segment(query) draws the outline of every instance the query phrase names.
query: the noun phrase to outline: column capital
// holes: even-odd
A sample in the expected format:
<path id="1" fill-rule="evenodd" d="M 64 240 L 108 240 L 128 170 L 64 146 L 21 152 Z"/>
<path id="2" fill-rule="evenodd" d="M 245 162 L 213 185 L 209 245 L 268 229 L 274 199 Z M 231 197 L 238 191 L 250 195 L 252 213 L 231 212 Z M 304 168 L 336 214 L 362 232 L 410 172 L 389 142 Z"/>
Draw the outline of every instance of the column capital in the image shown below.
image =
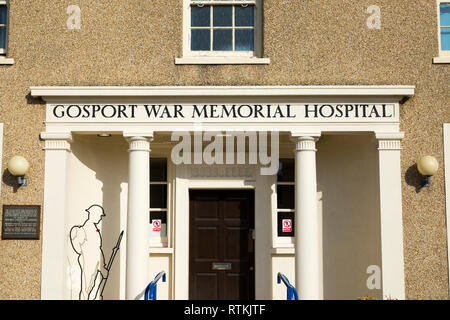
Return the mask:
<path id="1" fill-rule="evenodd" d="M 132 137 L 126 138 L 129 143 L 130 147 L 128 151 L 141 151 L 150 152 L 150 143 L 153 139 L 154 138 L 138 136 L 134 136 Z"/>
<path id="2" fill-rule="evenodd" d="M 404 137 L 404 133 L 402 132 L 399 132 L 395 133 L 375 133 L 375 137 L 378 141 L 378 150 L 401 150 L 401 141 Z"/>
<path id="3" fill-rule="evenodd" d="M 146 139 L 149 141 L 153 140 L 154 134 L 154 132 L 153 131 L 143 132 L 130 132 L 124 131 L 123 134 L 124 138 L 128 140 L 133 139 L 138 139 L 138 138 L 142 139 Z"/>
<path id="4" fill-rule="evenodd" d="M 319 139 L 320 138 L 320 134 L 313 134 L 295 135 L 291 133 L 291 139 L 295 144 L 295 151 L 317 151 L 316 148 L 316 143 Z"/>
<path id="5" fill-rule="evenodd" d="M 55 133 L 43 132 L 40 134 L 40 138 L 45 141 L 45 143 L 44 150 L 48 151 L 49 150 L 60 150 L 71 151 L 72 135 L 71 133 Z"/>

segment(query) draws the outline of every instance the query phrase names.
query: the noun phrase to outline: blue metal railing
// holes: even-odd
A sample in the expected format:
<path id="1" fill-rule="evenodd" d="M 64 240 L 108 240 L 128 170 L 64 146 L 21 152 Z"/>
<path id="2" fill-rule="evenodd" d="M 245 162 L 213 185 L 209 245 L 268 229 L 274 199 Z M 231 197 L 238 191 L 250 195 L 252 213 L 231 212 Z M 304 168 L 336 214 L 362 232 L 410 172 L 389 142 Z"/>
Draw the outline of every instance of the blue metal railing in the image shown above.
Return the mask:
<path id="1" fill-rule="evenodd" d="M 166 275 L 165 271 L 161 271 L 161 272 L 157 274 L 153 281 L 148 285 L 145 291 L 145 300 L 157 300 L 157 285 L 158 281 L 162 278 L 162 282 L 166 282 Z"/>
<path id="2" fill-rule="evenodd" d="M 290 283 L 288 279 L 284 274 L 280 273 L 278 273 L 277 279 L 277 283 L 280 284 L 282 280 L 283 282 L 287 288 L 287 300 L 298 300 L 298 295 L 296 289 Z"/>

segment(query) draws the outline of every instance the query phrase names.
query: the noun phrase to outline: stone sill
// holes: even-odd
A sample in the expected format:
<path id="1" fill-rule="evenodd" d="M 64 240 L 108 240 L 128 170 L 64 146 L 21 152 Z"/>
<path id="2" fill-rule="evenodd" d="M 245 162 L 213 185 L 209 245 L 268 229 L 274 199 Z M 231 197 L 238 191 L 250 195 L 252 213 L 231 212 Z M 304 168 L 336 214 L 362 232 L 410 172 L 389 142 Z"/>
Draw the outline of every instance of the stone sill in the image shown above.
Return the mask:
<path id="1" fill-rule="evenodd" d="M 216 57 L 210 56 L 212 57 L 189 57 L 175 58 L 175 65 L 205 65 L 209 64 L 214 65 L 214 64 L 221 65 L 234 65 L 232 64 L 238 65 L 240 64 L 249 65 L 253 64 L 258 65 L 266 65 L 270 64 L 270 58 L 241 57 Z"/>
<path id="2" fill-rule="evenodd" d="M 288 247 L 275 247 L 271 249 L 271 254 L 274 255 L 295 255 L 295 248 L 292 246 Z"/>
<path id="3" fill-rule="evenodd" d="M 14 59 L 12 58 L 8 58 L 4 56 L 0 56 L 0 65 L 13 65 L 14 63 Z"/>
<path id="4" fill-rule="evenodd" d="M 163 247 L 157 248 L 159 247 L 151 247 L 149 250 L 150 254 L 172 254 L 174 253 L 174 249 L 173 248 Z"/>
<path id="5" fill-rule="evenodd" d="M 450 62 L 450 56 L 446 56 L 448 57 L 437 57 L 433 58 L 433 63 L 436 64 L 449 64 Z"/>

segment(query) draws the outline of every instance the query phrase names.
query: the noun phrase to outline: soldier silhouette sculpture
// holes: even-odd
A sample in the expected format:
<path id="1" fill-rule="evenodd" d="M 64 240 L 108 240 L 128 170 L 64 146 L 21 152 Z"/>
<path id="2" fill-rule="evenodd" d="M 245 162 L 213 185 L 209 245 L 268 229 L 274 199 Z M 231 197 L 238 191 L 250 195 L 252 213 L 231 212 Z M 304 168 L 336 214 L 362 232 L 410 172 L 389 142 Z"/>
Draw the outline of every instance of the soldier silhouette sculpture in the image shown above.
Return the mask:
<path id="1" fill-rule="evenodd" d="M 73 249 L 78 256 L 77 260 L 81 271 L 81 283 L 79 295 L 79 300 L 99 300 L 104 299 L 102 295 L 110 269 L 116 254 L 119 248 L 123 234 L 123 230 L 120 235 L 117 243 L 113 250 L 109 263 L 106 266 L 102 245 L 102 237 L 98 226 L 105 214 L 104 209 L 98 205 L 93 205 L 85 210 L 89 215 L 82 225 L 73 226 L 70 231 L 70 241 Z"/>

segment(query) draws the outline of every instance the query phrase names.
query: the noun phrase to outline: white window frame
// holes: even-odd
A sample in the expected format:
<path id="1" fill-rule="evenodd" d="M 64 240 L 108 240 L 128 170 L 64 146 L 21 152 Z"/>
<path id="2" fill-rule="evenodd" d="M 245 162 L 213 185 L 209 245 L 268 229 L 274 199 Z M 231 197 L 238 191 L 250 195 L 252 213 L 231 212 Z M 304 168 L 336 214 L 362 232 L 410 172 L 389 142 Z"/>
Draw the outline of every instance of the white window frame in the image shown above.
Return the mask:
<path id="1" fill-rule="evenodd" d="M 294 213 L 294 217 L 296 212 L 295 205 L 293 209 L 284 209 L 278 208 L 278 193 L 277 186 L 293 186 L 295 190 L 295 182 L 279 182 L 275 177 L 275 193 L 276 195 L 274 203 L 273 226 L 274 226 L 273 241 L 274 243 L 273 248 L 294 248 L 295 240 L 295 236 L 283 237 L 278 235 L 278 213 L 283 212 L 289 212 Z M 294 199 L 295 197 L 295 191 L 294 193 Z M 295 227 L 295 221 L 294 223 L 294 229 Z M 295 177 L 295 171 L 294 174 Z"/>
<path id="2" fill-rule="evenodd" d="M 437 0 L 437 23 L 438 37 L 439 57 L 434 58 L 433 61 L 435 63 L 450 63 L 450 50 L 442 50 L 441 41 L 441 35 L 440 14 L 440 5 L 443 4 L 449 4 L 450 6 L 450 0 Z"/>
<path id="3" fill-rule="evenodd" d="M 172 183 L 173 175 L 173 171 L 172 164 L 169 157 L 164 154 L 162 155 L 157 153 L 155 154 L 151 154 L 150 158 L 166 158 L 167 162 L 167 172 L 166 181 L 162 182 L 154 182 L 150 180 L 150 185 L 166 185 L 167 189 L 166 198 L 166 208 L 149 208 L 149 215 L 153 212 L 165 212 L 167 221 L 166 228 L 166 236 L 154 237 L 156 236 L 150 237 L 149 242 L 150 248 L 170 248 L 171 243 L 169 243 L 170 235 L 170 227 L 171 219 L 170 215 L 172 206 L 172 189 L 173 181 Z M 151 228 L 151 225 L 148 226 Z"/>
<path id="4" fill-rule="evenodd" d="M 6 30 L 5 44 L 5 48 L 0 48 L 0 65 L 5 65 L 13 64 L 14 60 L 11 58 L 7 58 L 8 46 L 9 31 L 10 27 L 9 18 L 9 13 L 10 9 L 9 0 L 0 0 L 0 6 L 6 6 L 7 13 Z"/>
<path id="5" fill-rule="evenodd" d="M 183 57 L 175 59 L 175 64 L 270 64 L 270 59 L 262 57 L 262 10 L 263 12 L 262 0 L 227 0 L 223 1 L 209 0 L 200 1 L 196 0 L 183 0 Z M 191 51 L 191 44 L 190 40 L 191 36 L 191 6 L 198 4 L 205 5 L 233 5 L 246 4 L 255 6 L 254 42 L 254 51 Z"/>

